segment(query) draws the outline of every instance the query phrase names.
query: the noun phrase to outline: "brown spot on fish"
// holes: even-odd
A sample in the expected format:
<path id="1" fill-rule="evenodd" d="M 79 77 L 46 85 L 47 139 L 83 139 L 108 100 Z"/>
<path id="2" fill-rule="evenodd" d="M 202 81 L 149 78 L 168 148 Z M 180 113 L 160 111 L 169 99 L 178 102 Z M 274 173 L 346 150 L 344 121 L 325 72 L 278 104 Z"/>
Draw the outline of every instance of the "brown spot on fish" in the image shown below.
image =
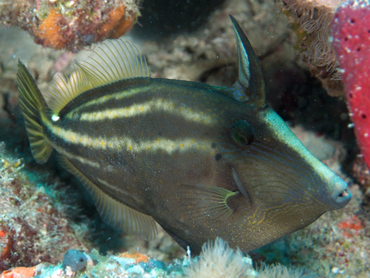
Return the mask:
<path id="1" fill-rule="evenodd" d="M 220 161 L 222 158 L 222 154 L 218 153 L 215 155 L 215 160 L 218 161 Z"/>

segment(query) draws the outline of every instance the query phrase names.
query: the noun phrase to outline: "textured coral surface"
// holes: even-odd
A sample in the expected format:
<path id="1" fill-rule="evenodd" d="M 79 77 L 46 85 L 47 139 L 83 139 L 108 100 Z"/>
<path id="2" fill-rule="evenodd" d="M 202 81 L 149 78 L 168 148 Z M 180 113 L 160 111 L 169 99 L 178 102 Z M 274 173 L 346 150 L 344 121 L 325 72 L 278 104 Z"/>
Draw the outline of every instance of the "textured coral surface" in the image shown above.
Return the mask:
<path id="1" fill-rule="evenodd" d="M 336 12 L 333 23 L 333 44 L 341 66 L 344 86 L 357 139 L 361 148 L 364 160 L 370 167 L 370 113 L 369 109 L 370 105 L 370 82 L 369 84 L 370 75 L 370 5 L 368 1 L 355 1 L 340 7 Z"/>
<path id="2" fill-rule="evenodd" d="M 86 250 L 84 246 L 80 241 L 66 219 L 63 210 L 56 208 L 50 198 L 45 192 L 45 188 L 30 181 L 27 175 L 22 169 L 24 165 L 21 159 L 15 159 L 10 155 L 5 152 L 5 143 L 0 143 L 0 256 L 0 271 L 16 266 L 31 266 L 43 262 L 48 262 L 55 263 L 61 260 L 63 253 L 73 246 Z"/>
<path id="3" fill-rule="evenodd" d="M 330 27 L 336 8 L 346 0 L 335 0 L 331 1 L 325 0 L 282 0 L 288 12 L 289 17 L 293 19 L 291 27 L 297 35 L 297 47 L 305 56 L 305 58 L 311 67 L 313 74 L 320 79 L 330 95 L 342 95 L 342 90 L 341 83 L 337 80 L 341 78 L 338 72 L 338 64 L 330 41 L 331 31 Z"/>
<path id="4" fill-rule="evenodd" d="M 33 1 L 26 1 L 16 0 L 14 4 L 4 3 L 0 3 L 0 22 L 9 25 L 16 25 L 26 30 L 35 37 L 35 42 L 44 46 L 56 49 L 66 49 L 76 51 L 95 42 L 101 41 L 107 38 L 117 38 L 131 29 L 140 13 L 137 4 L 140 1 L 132 0 L 119 0 L 99 1 L 82 0 L 64 1 L 60 0 L 56 1 L 41 0 Z"/>

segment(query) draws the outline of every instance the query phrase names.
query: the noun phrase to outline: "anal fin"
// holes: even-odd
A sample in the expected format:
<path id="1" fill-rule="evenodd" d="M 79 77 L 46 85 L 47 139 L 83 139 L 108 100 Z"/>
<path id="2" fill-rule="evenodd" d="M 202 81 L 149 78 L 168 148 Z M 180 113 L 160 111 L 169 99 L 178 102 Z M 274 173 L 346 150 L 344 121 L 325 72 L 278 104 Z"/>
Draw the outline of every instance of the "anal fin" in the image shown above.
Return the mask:
<path id="1" fill-rule="evenodd" d="M 157 228 L 156 223 L 152 217 L 137 211 L 116 200 L 104 192 L 95 184 L 91 181 L 80 171 L 73 165 L 69 159 L 59 154 L 58 159 L 61 165 L 68 171 L 77 177 L 81 182 L 92 198 L 99 213 L 104 222 L 117 229 L 127 232 L 134 232 L 138 234 L 143 238 L 147 240 L 151 240 L 157 235 Z"/>

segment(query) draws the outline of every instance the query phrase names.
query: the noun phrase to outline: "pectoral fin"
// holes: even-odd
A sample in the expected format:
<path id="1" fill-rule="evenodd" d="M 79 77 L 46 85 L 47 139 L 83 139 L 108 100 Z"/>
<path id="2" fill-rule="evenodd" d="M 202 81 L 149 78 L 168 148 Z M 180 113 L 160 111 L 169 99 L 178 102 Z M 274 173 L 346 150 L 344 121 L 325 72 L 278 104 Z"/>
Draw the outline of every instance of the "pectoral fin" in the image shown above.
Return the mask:
<path id="1" fill-rule="evenodd" d="M 186 208 L 186 210 L 191 212 L 194 217 L 200 217 L 209 216 L 215 218 L 219 218 L 226 219 L 235 211 L 227 204 L 230 198 L 239 194 L 238 192 L 234 192 L 215 186 L 203 184 L 194 186 L 190 185 L 183 185 L 183 187 L 180 191 L 182 196 L 181 200 Z"/>

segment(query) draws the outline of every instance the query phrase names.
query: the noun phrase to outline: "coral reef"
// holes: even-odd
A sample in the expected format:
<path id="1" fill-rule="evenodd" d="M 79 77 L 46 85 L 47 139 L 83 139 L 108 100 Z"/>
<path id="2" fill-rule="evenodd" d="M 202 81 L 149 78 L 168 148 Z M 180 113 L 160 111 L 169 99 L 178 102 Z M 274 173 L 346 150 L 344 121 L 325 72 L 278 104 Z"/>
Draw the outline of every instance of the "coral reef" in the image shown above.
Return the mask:
<path id="1" fill-rule="evenodd" d="M 362 157 L 358 157 L 353 161 L 352 172 L 353 176 L 357 183 L 361 186 L 362 190 L 364 193 L 364 200 L 363 204 L 365 207 L 365 209 L 370 207 L 370 172 L 369 168 L 364 161 Z"/>
<path id="2" fill-rule="evenodd" d="M 166 278 L 174 277 L 205 278 L 253 278 L 258 277 L 267 278 L 271 277 L 282 278 L 292 278 L 315 277 L 302 270 L 293 267 L 291 268 L 278 264 L 268 266 L 264 265 L 256 270 L 253 268 L 252 261 L 248 256 L 244 256 L 239 250 L 232 250 L 222 239 L 218 238 L 213 242 L 209 242 L 204 244 L 202 252 L 199 257 L 191 258 L 189 252 L 182 260 L 178 259 L 169 264 L 138 253 L 122 253 L 114 255 L 102 255 L 95 249 L 88 254 L 82 253 L 87 259 L 86 265 L 82 268 L 74 269 L 59 263 L 54 265 L 47 263 L 42 263 L 30 268 L 16 268 L 5 271 L 0 275 L 0 278 L 20 278 L 23 274 L 22 278 L 34 277 L 45 278 L 52 277 L 56 278 L 77 277 L 94 277 L 98 278 L 109 277 L 140 277 L 155 278 L 159 277 Z"/>
<path id="3" fill-rule="evenodd" d="M 26 1 L 20 0 L 15 1 L 0 3 L 0 22 L 7 25 L 16 25 L 29 32 L 35 38 L 35 42 L 44 46 L 51 47 L 57 49 L 66 49 L 76 51 L 95 42 L 101 41 L 107 38 L 117 38 L 131 29 L 140 14 L 138 8 L 138 0 L 124 0 L 94 1 L 84 0 L 80 1 L 76 0 L 71 1 L 55 0 L 39 0 L 35 1 L 31 0 Z"/>
<path id="4" fill-rule="evenodd" d="M 370 167 L 370 116 L 369 112 L 370 102 L 370 86 L 368 82 L 370 75 L 370 71 L 369 67 L 370 61 L 370 40 L 369 36 L 370 30 L 369 26 L 370 22 L 370 2 L 365 0 L 356 0 L 339 7 L 335 14 L 332 28 L 333 30 L 333 45 L 340 63 L 344 86 L 357 140 L 359 144 L 363 158 L 368 167 Z"/>
<path id="5" fill-rule="evenodd" d="M 73 246 L 85 250 L 86 248 L 77 237 L 77 235 L 69 225 L 67 220 L 64 216 L 63 211 L 55 207 L 46 193 L 44 186 L 38 186 L 29 180 L 22 169 L 24 165 L 20 159 L 15 159 L 6 154 L 4 143 L 0 143 L 0 150 L 0 248 L 0 271 L 16 266 L 32 266 L 42 262 L 49 262 L 54 263 L 60 260 L 63 253 Z"/>
<path id="6" fill-rule="evenodd" d="M 292 29 L 296 32 L 298 41 L 297 46 L 303 53 L 306 59 L 309 64 L 314 75 L 322 81 L 323 85 L 330 95 L 341 95 L 343 89 L 340 81 L 340 75 L 338 71 L 338 64 L 330 41 L 331 33 L 330 27 L 336 9 L 341 4 L 347 1 L 343 0 L 282 0 L 289 16 L 294 20 L 292 24 Z"/>

